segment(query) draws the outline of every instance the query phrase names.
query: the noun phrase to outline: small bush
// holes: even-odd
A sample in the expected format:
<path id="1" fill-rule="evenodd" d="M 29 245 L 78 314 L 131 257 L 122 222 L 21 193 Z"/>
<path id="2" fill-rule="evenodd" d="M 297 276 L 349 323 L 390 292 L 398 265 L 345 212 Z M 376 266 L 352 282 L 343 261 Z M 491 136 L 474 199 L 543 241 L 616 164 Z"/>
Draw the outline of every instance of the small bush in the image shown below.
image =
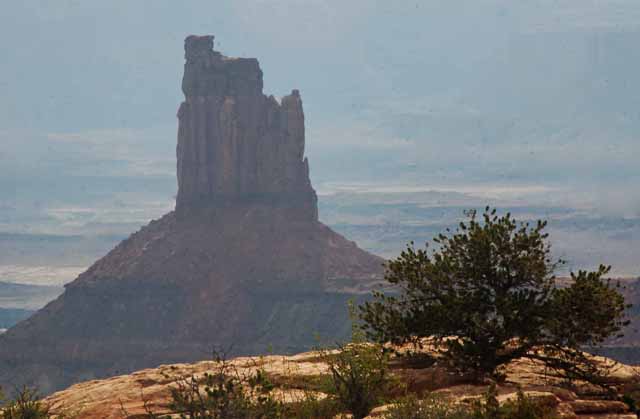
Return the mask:
<path id="1" fill-rule="evenodd" d="M 48 419 L 53 417 L 49 406 L 40 400 L 37 391 L 28 387 L 24 387 L 18 391 L 15 397 L 11 400 L 5 402 L 0 414 L 0 419 Z M 55 417 L 63 417 L 59 415 Z"/>
<path id="2" fill-rule="evenodd" d="M 521 392 L 519 392 L 517 400 L 505 403 L 500 409 L 498 418 L 503 419 L 553 419 L 557 418 L 555 411 L 551 407 L 538 403 L 527 397 Z"/>
<path id="3" fill-rule="evenodd" d="M 286 414 L 287 409 L 284 403 L 272 397 L 273 386 L 265 372 L 259 369 L 251 374 L 245 374 L 241 372 L 221 356 L 216 356 L 215 370 L 200 377 L 193 376 L 176 381 L 171 391 L 171 401 L 167 407 L 173 415 L 165 416 L 155 414 L 145 400 L 145 407 L 149 418 L 173 417 L 177 414 L 182 419 L 277 419 L 291 417 Z"/>
<path id="4" fill-rule="evenodd" d="M 628 407 L 630 412 L 637 413 L 639 412 L 637 399 L 635 394 L 624 394 L 621 401 L 625 403 Z"/>
<path id="5" fill-rule="evenodd" d="M 470 419 L 472 413 L 468 407 L 456 405 L 446 400 L 435 395 L 429 395 L 426 399 L 420 400 L 414 396 L 407 397 L 398 401 L 391 406 L 385 415 L 385 419 Z"/>
<path id="6" fill-rule="evenodd" d="M 385 415 L 385 419 L 553 419 L 557 418 L 554 410 L 550 407 L 537 403 L 520 392 L 516 400 L 507 402 L 501 406 L 498 404 L 495 386 L 492 386 L 485 395 L 483 400 L 478 402 L 471 406 L 458 404 L 449 401 L 436 395 L 430 395 L 421 401 L 414 396 L 408 397 L 397 402 L 391 406 Z"/>
<path id="7" fill-rule="evenodd" d="M 500 406 L 497 399 L 497 391 L 495 385 L 492 385 L 485 395 L 483 402 L 477 403 L 474 407 L 473 414 L 469 419 L 556 419 L 557 415 L 552 407 L 538 402 L 528 397 L 521 391 L 518 392 L 516 400 L 509 401 Z"/>
<path id="8" fill-rule="evenodd" d="M 320 399 L 316 395 L 309 393 L 302 399 L 287 406 L 287 418 L 298 419 L 333 419 L 340 413 L 341 407 L 333 398 L 328 398 Z"/>
<path id="9" fill-rule="evenodd" d="M 339 347 L 339 352 L 335 354 L 325 354 L 323 358 L 329 367 L 331 378 L 328 391 L 330 395 L 345 409 L 353 414 L 354 419 L 360 419 L 366 417 L 373 408 L 381 403 L 390 383 L 388 363 L 388 356 L 381 345 L 362 343 L 354 343 Z"/>
<path id="10" fill-rule="evenodd" d="M 171 391 L 172 401 L 169 408 L 185 419 L 236 419 L 279 418 L 283 417 L 284 408 L 282 403 L 273 399 L 270 394 L 271 388 L 263 373 L 259 370 L 255 375 L 244 378 L 230 376 L 218 373 L 207 373 L 200 379 L 194 377 L 178 382 L 175 388 Z"/>

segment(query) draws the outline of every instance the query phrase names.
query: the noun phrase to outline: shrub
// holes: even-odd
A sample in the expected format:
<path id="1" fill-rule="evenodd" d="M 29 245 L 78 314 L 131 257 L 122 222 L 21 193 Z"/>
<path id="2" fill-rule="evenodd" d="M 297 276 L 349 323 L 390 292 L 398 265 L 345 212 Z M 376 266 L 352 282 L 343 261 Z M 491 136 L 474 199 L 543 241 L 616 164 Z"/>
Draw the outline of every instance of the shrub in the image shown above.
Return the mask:
<path id="1" fill-rule="evenodd" d="M 393 404 L 388 410 L 385 415 L 385 419 L 470 419 L 472 414 L 471 410 L 467 407 L 456 405 L 442 398 L 435 395 L 428 395 L 425 399 L 421 400 L 414 396 L 410 396 L 400 400 Z"/>
<path id="2" fill-rule="evenodd" d="M 353 414 L 354 419 L 365 418 L 374 407 L 380 404 L 390 384 L 388 364 L 388 357 L 381 345 L 365 343 L 353 343 L 339 347 L 338 353 L 326 353 L 322 356 L 328 365 L 331 376 L 328 392 L 335 399 L 339 405 Z"/>
<path id="3" fill-rule="evenodd" d="M 398 294 L 374 293 L 374 300 L 361 306 L 359 314 L 369 338 L 379 342 L 416 343 L 427 337 L 434 339 L 444 359 L 461 372 L 472 372 L 478 379 L 486 377 L 500 378 L 500 368 L 512 360 L 523 357 L 536 358 L 555 368 L 560 368 L 582 378 L 595 380 L 596 369 L 580 351 L 584 346 L 598 344 L 610 336 L 616 336 L 627 323 L 623 319 L 626 306 L 622 294 L 604 277 L 610 270 L 602 265 L 596 272 L 581 271 L 571 275 L 570 285 L 558 289 L 554 272 L 564 261 L 552 260 L 545 221 L 539 221 L 533 226 L 515 221 L 510 214 L 499 216 L 488 207 L 479 221 L 474 210 L 468 213 L 469 221 L 461 222 L 455 232 L 448 231 L 434 239 L 438 249 L 414 249 L 413 243 L 395 259 L 387 263 L 386 280 L 397 288 Z"/>
<path id="4" fill-rule="evenodd" d="M 436 395 L 429 395 L 421 401 L 414 396 L 408 397 L 396 402 L 390 407 L 385 415 L 385 419 L 553 419 L 557 418 L 554 410 L 550 407 L 537 403 L 520 392 L 516 400 L 507 402 L 500 406 L 497 401 L 495 386 L 493 385 L 485 395 L 483 400 L 478 402 L 471 406 L 453 403 Z"/>
<path id="5" fill-rule="evenodd" d="M 168 406 L 169 410 L 183 419 L 276 419 L 288 417 L 284 403 L 272 397 L 273 386 L 265 372 L 259 369 L 252 374 L 245 374 L 241 372 L 221 356 L 217 356 L 213 372 L 206 373 L 201 377 L 193 376 L 176 381 L 171 391 L 171 401 Z M 153 412 L 149 405 L 145 402 L 148 418 L 158 418 L 163 417 Z M 166 416 L 167 418 L 176 416 Z"/>
<path id="6" fill-rule="evenodd" d="M 172 400 L 170 407 L 172 411 L 179 413 L 181 418 L 190 419 L 238 419 L 279 418 L 284 417 L 284 404 L 273 399 L 270 394 L 271 388 L 263 372 L 259 371 L 252 376 L 244 378 L 229 376 L 222 373 L 205 374 L 201 379 L 194 377 L 178 382 L 171 392 Z"/>
<path id="7" fill-rule="evenodd" d="M 503 419 L 554 419 L 558 417 L 554 410 L 550 407 L 543 404 L 537 403 L 533 400 L 527 397 L 520 391 L 516 400 L 508 402 L 501 406 L 498 414 L 498 418 Z"/>
<path id="8" fill-rule="evenodd" d="M 315 394 L 308 393 L 300 400 L 286 406 L 287 413 L 286 417 L 294 419 L 333 419 L 340 413 L 341 407 L 334 399 L 330 397 L 322 399 L 318 398 Z"/>
<path id="9" fill-rule="evenodd" d="M 484 401 L 475 405 L 471 419 L 555 419 L 558 417 L 553 407 L 538 402 L 524 395 L 523 391 L 518 391 L 516 400 L 511 400 L 500 406 L 497 400 L 497 393 L 495 385 L 491 385 L 484 398 Z"/>
<path id="10" fill-rule="evenodd" d="M 341 406 L 332 397 L 321 399 L 312 391 L 307 391 L 301 399 L 286 404 L 273 396 L 274 385 L 270 376 L 261 368 L 250 374 L 241 371 L 221 356 L 217 355 L 214 370 L 199 377 L 193 376 L 175 381 L 171 392 L 171 402 L 166 406 L 172 414 L 164 416 L 154 413 L 150 405 L 145 400 L 146 416 L 152 419 L 179 417 L 183 419 L 332 419 L 340 412 Z M 284 383 L 293 384 L 297 381 L 292 377 L 279 377 Z M 315 376 L 312 381 L 314 383 L 319 379 Z"/>
<path id="11" fill-rule="evenodd" d="M 28 387 L 24 387 L 18 391 L 14 398 L 6 402 L 2 408 L 0 415 L 0 418 L 5 419 L 48 419 L 53 417 L 49 406 L 40 400 L 37 391 Z M 61 414 L 56 416 L 62 418 Z"/>

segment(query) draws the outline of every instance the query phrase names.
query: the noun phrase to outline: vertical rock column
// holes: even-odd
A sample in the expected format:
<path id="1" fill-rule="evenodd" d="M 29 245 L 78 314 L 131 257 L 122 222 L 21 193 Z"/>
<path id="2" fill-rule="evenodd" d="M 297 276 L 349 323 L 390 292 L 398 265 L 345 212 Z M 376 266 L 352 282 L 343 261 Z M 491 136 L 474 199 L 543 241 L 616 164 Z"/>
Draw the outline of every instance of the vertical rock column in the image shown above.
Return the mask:
<path id="1" fill-rule="evenodd" d="M 182 85 L 185 98 L 178 111 L 179 124 L 177 154 L 178 194 L 176 207 L 178 211 L 205 207 L 223 202 L 258 202 L 276 206 L 294 208 L 301 217 L 313 221 L 317 220 L 317 199 L 309 179 L 309 166 L 304 154 L 305 139 L 303 107 L 299 92 L 295 89 L 279 103 L 273 96 L 268 97 L 263 94 L 262 72 L 255 58 L 229 58 L 213 50 L 213 36 L 190 36 L 185 39 L 185 67 Z"/>

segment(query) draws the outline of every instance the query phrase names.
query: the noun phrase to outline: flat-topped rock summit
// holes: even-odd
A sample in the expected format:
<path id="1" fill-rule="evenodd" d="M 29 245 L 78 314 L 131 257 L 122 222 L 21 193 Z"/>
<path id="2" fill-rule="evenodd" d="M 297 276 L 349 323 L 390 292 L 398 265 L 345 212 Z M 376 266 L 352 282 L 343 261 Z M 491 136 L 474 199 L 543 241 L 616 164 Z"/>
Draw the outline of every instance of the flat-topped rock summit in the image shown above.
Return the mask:
<path id="1" fill-rule="evenodd" d="M 305 156 L 304 116 L 300 94 L 295 90 L 280 101 L 262 93 L 262 72 L 256 59 L 229 58 L 213 50 L 213 36 L 189 36 L 185 41 L 185 69 L 182 88 L 186 96 L 178 111 L 177 175 L 179 188 L 176 209 L 134 233 L 68 285 L 62 295 L 31 317 L 0 336 L 0 384 L 10 388 L 23 384 L 36 385 L 44 394 L 79 381 L 124 373 L 165 363 L 190 362 L 209 358 L 213 347 L 223 348 L 233 355 L 264 353 L 271 349 L 280 353 L 298 352 L 314 346 L 316 334 L 332 340 L 349 335 L 350 327 L 346 305 L 348 300 L 363 298 L 382 275 L 382 259 L 368 253 L 318 221 L 317 199 L 309 178 L 309 164 Z"/>

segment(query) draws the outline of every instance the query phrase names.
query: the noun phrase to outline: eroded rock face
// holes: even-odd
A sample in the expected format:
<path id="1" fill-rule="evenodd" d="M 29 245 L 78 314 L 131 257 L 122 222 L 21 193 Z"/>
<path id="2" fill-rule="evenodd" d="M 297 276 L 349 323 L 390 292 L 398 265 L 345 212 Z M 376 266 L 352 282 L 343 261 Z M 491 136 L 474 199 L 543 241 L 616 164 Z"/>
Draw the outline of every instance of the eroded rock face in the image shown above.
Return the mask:
<path id="1" fill-rule="evenodd" d="M 316 346 L 316 334 L 332 342 L 350 334 L 347 300 L 365 298 L 382 276 L 383 260 L 362 250 L 318 221 L 316 196 L 309 180 L 308 162 L 304 157 L 304 116 L 300 96 L 297 90 L 279 102 L 262 94 L 262 73 L 256 59 L 228 59 L 212 49 L 213 37 L 190 37 L 185 40 L 184 103 L 180 106 L 177 156 L 179 191 L 175 210 L 139 230 L 67 285 L 64 294 L 31 317 L 0 336 L 0 384 L 10 389 L 23 384 L 36 385 L 45 394 L 82 380 L 104 377 L 163 364 L 208 359 L 214 346 L 232 355 L 265 353 L 270 349 L 285 354 Z"/>
<path id="2" fill-rule="evenodd" d="M 179 125 L 177 153 L 177 167 L 179 190 L 176 204 L 178 212 L 225 202 L 264 202 L 297 208 L 296 215 L 304 219 L 317 220 L 317 199 L 309 179 L 309 165 L 304 155 L 305 137 L 302 101 L 296 89 L 279 103 L 273 96 L 266 97 L 263 92 L 262 72 L 255 58 L 228 58 L 213 50 L 213 36 L 190 36 L 185 41 L 185 66 L 182 88 L 186 98 L 178 110 Z"/>

